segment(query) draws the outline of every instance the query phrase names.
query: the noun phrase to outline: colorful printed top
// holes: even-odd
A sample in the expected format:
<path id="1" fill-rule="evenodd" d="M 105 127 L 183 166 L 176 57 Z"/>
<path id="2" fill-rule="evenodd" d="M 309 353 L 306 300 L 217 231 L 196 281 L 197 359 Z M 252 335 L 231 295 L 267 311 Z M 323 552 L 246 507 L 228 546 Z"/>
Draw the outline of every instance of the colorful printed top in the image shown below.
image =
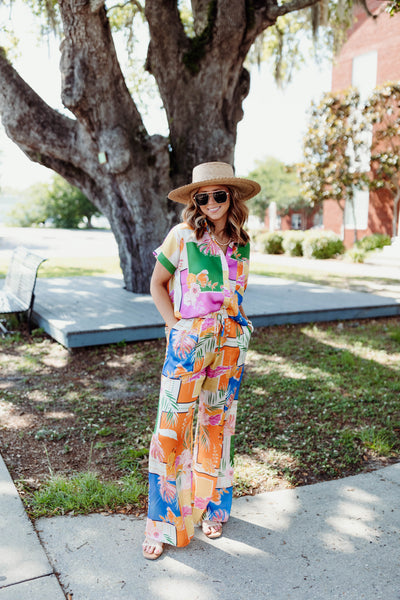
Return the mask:
<path id="1" fill-rule="evenodd" d="M 227 249 L 226 255 L 212 239 L 207 230 L 200 240 L 196 240 L 194 231 L 187 223 L 181 223 L 171 230 L 162 244 L 154 253 L 158 260 L 172 275 L 168 287 L 169 292 L 174 309 L 176 319 L 199 317 L 218 311 L 224 306 L 229 316 L 243 325 L 247 324 L 239 309 L 248 280 L 250 248 L 250 242 L 244 246 L 230 243 Z"/>

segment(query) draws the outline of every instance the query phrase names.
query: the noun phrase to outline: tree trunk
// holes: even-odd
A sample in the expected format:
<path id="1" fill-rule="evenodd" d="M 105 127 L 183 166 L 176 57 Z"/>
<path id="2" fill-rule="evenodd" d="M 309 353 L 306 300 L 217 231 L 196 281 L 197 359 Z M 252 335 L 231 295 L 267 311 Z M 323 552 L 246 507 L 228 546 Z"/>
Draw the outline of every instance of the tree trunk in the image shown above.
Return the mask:
<path id="1" fill-rule="evenodd" d="M 19 77 L 0 47 L 0 111 L 7 134 L 33 160 L 54 170 L 80 189 L 108 219 L 116 239 L 126 288 L 136 292 L 148 292 L 150 276 L 154 265 L 152 251 L 162 240 L 168 229 L 177 221 L 181 206 L 167 200 L 168 191 L 190 181 L 192 168 L 202 161 L 219 160 L 234 163 L 237 123 L 242 117 L 242 103 L 249 90 L 249 75 L 242 65 L 255 38 L 282 14 L 315 4 L 318 0 L 292 0 L 279 7 L 274 0 L 249 2 L 242 0 L 197 0 L 193 3 L 196 38 L 186 37 L 180 18 L 176 0 L 146 0 L 146 12 L 150 33 L 147 67 L 156 79 L 167 114 L 170 130 L 170 139 L 149 135 L 127 88 L 118 61 L 103 0 L 60 0 L 59 4 L 63 23 L 64 37 L 61 47 L 62 102 L 75 118 L 69 118 L 52 109 Z"/>

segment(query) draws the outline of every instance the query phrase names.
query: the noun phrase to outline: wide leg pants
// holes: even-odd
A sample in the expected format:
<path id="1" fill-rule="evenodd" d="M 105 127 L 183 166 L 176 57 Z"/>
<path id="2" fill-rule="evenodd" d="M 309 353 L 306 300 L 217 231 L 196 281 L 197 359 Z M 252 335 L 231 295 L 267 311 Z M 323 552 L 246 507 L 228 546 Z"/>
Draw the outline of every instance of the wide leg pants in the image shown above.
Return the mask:
<path id="1" fill-rule="evenodd" d="M 181 319 L 169 333 L 162 376 L 157 419 L 150 447 L 149 466 L 149 501 L 146 535 L 161 542 L 179 546 L 187 546 L 194 534 L 194 526 L 204 518 L 225 523 L 229 517 L 232 501 L 233 465 L 233 449 L 230 438 L 234 435 L 238 394 L 251 332 L 250 326 L 242 326 L 221 311 L 203 318 Z M 193 421 L 198 398 L 199 399 L 195 440 L 193 442 Z"/>

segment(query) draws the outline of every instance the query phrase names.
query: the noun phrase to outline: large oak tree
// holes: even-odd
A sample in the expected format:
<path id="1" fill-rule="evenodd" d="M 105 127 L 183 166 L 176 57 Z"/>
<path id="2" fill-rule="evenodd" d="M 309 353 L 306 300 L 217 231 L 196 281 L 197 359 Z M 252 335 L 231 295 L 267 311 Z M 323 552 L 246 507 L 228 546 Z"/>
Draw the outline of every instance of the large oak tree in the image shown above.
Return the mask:
<path id="1" fill-rule="evenodd" d="M 168 119 L 169 137 L 148 134 L 137 106 L 129 91 L 117 58 L 107 10 L 103 0 L 59 0 L 58 6 L 62 23 L 61 63 L 62 103 L 74 116 L 66 116 L 49 106 L 19 75 L 0 46 L 0 113 L 7 134 L 30 159 L 52 169 L 81 190 L 108 219 L 118 244 L 121 265 L 127 290 L 147 293 L 154 261 L 151 250 L 178 217 L 178 207 L 167 200 L 168 190 L 190 181 L 192 166 L 203 161 L 218 160 L 233 163 L 238 123 L 243 116 L 242 103 L 249 91 L 250 77 L 243 63 L 258 36 L 277 23 L 278 18 L 312 6 L 315 13 L 328 7 L 328 0 L 211 0 L 192 0 L 193 35 L 187 35 L 178 0 L 146 0 L 144 8 L 150 35 L 146 68 L 155 78 Z M 351 3 L 332 1 L 332 7 Z"/>

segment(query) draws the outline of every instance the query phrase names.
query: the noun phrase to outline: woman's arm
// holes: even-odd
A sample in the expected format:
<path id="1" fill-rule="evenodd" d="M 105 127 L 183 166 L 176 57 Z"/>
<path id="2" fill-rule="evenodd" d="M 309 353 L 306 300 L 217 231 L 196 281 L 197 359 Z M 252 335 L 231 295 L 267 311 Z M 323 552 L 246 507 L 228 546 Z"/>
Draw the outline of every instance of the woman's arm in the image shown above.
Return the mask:
<path id="1" fill-rule="evenodd" d="M 242 303 L 239 307 L 240 312 L 244 318 L 248 321 L 249 320 L 245 313 L 244 309 L 243 308 Z"/>
<path id="2" fill-rule="evenodd" d="M 241 314 L 246 320 L 249 326 L 251 331 L 254 331 L 254 327 L 252 323 L 248 317 L 247 316 L 244 310 L 242 305 L 240 305 L 239 308 Z"/>
<path id="3" fill-rule="evenodd" d="M 168 283 L 172 276 L 170 272 L 157 260 L 152 276 L 150 286 L 150 291 L 155 304 L 166 324 L 171 329 L 177 322 L 174 312 L 173 306 L 167 288 Z"/>

